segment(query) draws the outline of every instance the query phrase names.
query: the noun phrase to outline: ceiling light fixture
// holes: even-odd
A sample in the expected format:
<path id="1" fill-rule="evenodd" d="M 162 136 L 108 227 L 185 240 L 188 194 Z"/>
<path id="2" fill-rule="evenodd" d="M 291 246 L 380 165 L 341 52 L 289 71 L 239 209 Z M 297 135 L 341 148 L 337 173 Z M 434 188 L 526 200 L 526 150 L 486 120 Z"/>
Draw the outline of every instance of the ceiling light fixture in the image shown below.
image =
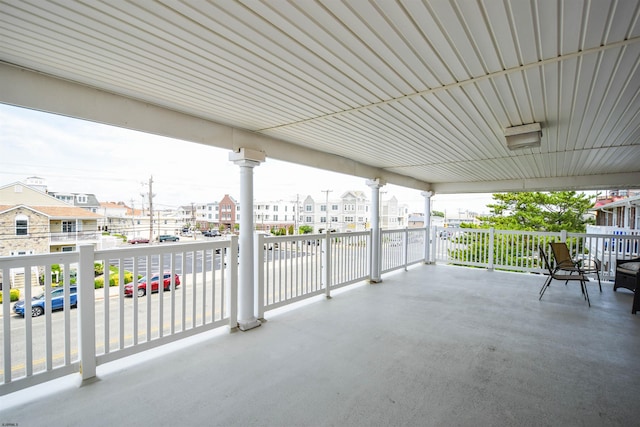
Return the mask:
<path id="1" fill-rule="evenodd" d="M 539 147 L 541 144 L 542 133 L 540 123 L 532 123 L 532 124 L 510 127 L 505 129 L 504 133 L 506 140 L 508 149 L 512 150 Z"/>

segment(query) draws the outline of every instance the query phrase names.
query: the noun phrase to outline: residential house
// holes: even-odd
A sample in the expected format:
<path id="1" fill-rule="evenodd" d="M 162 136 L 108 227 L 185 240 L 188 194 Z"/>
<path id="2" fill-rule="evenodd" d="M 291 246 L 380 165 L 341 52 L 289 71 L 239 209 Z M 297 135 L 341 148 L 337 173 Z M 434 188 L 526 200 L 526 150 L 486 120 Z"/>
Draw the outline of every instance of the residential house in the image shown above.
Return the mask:
<path id="1" fill-rule="evenodd" d="M 386 229 L 390 229 L 403 228 L 408 226 L 409 208 L 406 204 L 400 204 L 398 200 L 395 196 L 391 196 L 388 200 L 381 200 L 380 218 L 381 228 Z"/>
<path id="2" fill-rule="evenodd" d="M 228 230 L 233 231 L 237 223 L 239 223 L 240 217 L 240 207 L 237 201 L 232 197 L 228 194 L 226 194 L 221 200 L 218 205 L 219 209 L 219 225 L 222 226 Z"/>
<path id="3" fill-rule="evenodd" d="M 219 207 L 219 202 L 210 202 L 206 203 L 205 220 L 207 221 L 209 229 L 217 229 L 219 226 L 219 220 L 220 216 Z"/>
<path id="4" fill-rule="evenodd" d="M 408 215 L 407 224 L 407 228 L 421 228 L 425 226 L 425 217 L 424 213 L 412 213 Z M 440 227 L 444 226 L 444 217 L 431 215 L 431 226 L 436 226 Z"/>
<path id="5" fill-rule="evenodd" d="M 97 198 L 94 194 L 84 193 L 53 192 L 49 191 L 48 190 L 47 194 L 74 206 L 81 208 L 93 213 L 99 213 L 101 205 Z"/>
<path id="6" fill-rule="evenodd" d="M 607 196 L 597 198 L 596 202 L 593 209 L 595 213 L 595 227 L 589 227 L 588 232 L 600 233 L 640 230 L 640 191 L 626 190 L 611 191 Z"/>
<path id="7" fill-rule="evenodd" d="M 11 184 L 0 187 L 0 256 L 54 252 L 73 251 L 79 244 L 86 243 L 97 245 L 99 241 L 98 223 L 103 216 L 74 206 L 20 182 Z"/>
<path id="8" fill-rule="evenodd" d="M 331 228 L 334 229 L 338 228 L 341 231 L 362 231 L 368 229 L 370 225 L 369 221 L 370 203 L 365 193 L 361 191 L 347 191 L 341 195 L 339 201 L 340 205 L 338 211 L 340 212 L 338 224 L 332 220 Z M 335 220 L 335 203 L 330 203 L 331 207 L 331 218 Z"/>
<path id="9" fill-rule="evenodd" d="M 276 201 L 263 201 L 254 203 L 254 220 L 255 228 L 259 230 L 270 230 L 274 228 L 278 229 L 283 228 L 287 229 L 292 225 L 296 230 L 299 222 L 297 212 L 300 210 L 296 208 L 297 201 L 274 200 Z"/>

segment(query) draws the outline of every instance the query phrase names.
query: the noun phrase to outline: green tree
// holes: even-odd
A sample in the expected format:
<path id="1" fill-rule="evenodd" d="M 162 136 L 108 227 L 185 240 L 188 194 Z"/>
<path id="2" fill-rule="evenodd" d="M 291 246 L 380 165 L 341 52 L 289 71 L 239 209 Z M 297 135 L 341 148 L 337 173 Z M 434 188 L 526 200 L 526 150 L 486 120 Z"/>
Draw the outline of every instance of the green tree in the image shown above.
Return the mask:
<path id="1" fill-rule="evenodd" d="M 445 213 L 440 211 L 434 210 L 432 210 L 431 215 L 437 217 L 445 217 Z"/>
<path id="2" fill-rule="evenodd" d="M 591 219 L 586 218 L 587 211 L 592 207 L 594 202 L 587 194 L 570 191 L 544 193 L 538 192 L 493 194 L 493 198 L 496 203 L 487 205 L 494 215 L 480 218 L 487 226 L 505 230 L 545 231 L 550 232 L 558 232 L 564 230 L 571 232 L 584 232 L 587 224 L 592 223 Z"/>
<path id="3" fill-rule="evenodd" d="M 554 232 L 565 230 L 569 232 L 584 232 L 587 224 L 593 220 L 586 218 L 586 213 L 593 205 L 591 198 L 583 193 L 578 194 L 572 191 L 545 193 L 538 192 L 526 193 L 513 193 L 493 194 L 494 203 L 487 205 L 494 215 L 479 218 L 484 223 L 480 228 L 494 228 L 498 230 L 512 230 Z M 493 257 L 496 264 L 519 265 L 535 260 L 536 244 L 527 244 L 528 236 L 520 237 L 509 234 L 495 233 Z M 473 233 L 463 233 L 455 238 L 460 246 L 448 253 L 452 262 L 462 259 L 481 263 L 487 263 L 489 242 L 485 235 Z"/>

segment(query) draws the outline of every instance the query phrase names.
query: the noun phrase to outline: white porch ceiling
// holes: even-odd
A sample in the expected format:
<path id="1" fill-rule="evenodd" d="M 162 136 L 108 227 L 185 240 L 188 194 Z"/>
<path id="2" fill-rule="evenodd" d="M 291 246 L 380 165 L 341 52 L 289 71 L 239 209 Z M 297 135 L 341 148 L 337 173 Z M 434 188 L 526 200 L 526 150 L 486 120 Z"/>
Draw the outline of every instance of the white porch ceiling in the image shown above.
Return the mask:
<path id="1" fill-rule="evenodd" d="M 485 0 L 469 1 L 367 0 L 230 1 L 140 1 L 0 0 L 0 102 L 118 125 L 230 149 L 259 148 L 269 157 L 443 193 L 567 189 L 627 188 L 640 187 L 640 1 Z M 504 128 L 539 122 L 544 136 L 540 148 L 511 151 L 505 147 Z"/>

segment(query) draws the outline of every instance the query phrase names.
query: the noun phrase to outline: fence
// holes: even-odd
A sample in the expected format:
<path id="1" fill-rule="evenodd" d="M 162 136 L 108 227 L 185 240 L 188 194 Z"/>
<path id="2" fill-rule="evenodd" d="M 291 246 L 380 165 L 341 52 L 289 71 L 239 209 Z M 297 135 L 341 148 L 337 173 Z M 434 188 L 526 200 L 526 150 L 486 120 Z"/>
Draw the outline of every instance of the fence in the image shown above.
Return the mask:
<path id="1" fill-rule="evenodd" d="M 84 379 L 94 376 L 96 366 L 224 325 L 236 326 L 237 281 L 232 279 L 237 273 L 237 238 L 229 240 L 200 243 L 151 245 L 120 249 L 94 251 L 91 246 L 83 246 L 77 252 L 0 258 L 1 277 L 10 277 L 12 270 L 39 271 L 38 283 L 33 283 L 32 275 L 26 274 L 23 297 L 26 315 L 22 318 L 11 314 L 11 304 L 2 304 L 2 385 L 0 395 L 81 370 Z M 10 286 L 2 286 L 3 301 L 10 301 Z M 57 301 L 51 293 L 63 289 L 64 300 Z M 43 316 L 30 317 L 33 308 L 39 314 L 39 307 L 43 308 Z M 51 312 L 58 302 L 62 304 L 61 314 Z M 42 300 L 32 300 L 35 291 L 42 292 Z M 94 277 L 101 270 L 105 273 L 102 277 Z M 62 280 L 57 283 L 52 282 L 55 277 Z M 74 302 L 78 310 L 71 309 Z M 103 282 L 105 287 L 96 289 Z"/>
<path id="2" fill-rule="evenodd" d="M 544 269 L 539 258 L 538 249 L 540 244 L 548 250 L 548 242 L 565 241 L 573 257 L 582 261 L 584 265 L 594 266 L 596 259 L 601 261 L 600 277 L 611 280 L 615 274 L 616 260 L 639 257 L 640 235 L 634 234 L 615 234 L 569 233 L 564 231 L 556 233 L 485 229 L 474 229 L 434 227 L 432 234 L 432 261 L 464 266 L 469 266 L 513 271 L 543 273 Z"/>
<path id="3" fill-rule="evenodd" d="M 25 318 L 12 315 L 11 304 L 2 304 L 1 395 L 80 370 L 86 378 L 95 375 L 96 366 L 223 325 L 237 326 L 238 246 L 236 236 L 228 240 L 173 244 L 161 244 L 95 251 L 90 245 L 73 252 L 0 258 L 0 279 L 15 277 L 19 271 L 24 277 Z M 574 257 L 591 266 L 596 258 L 601 261 L 601 276 L 604 280 L 613 278 L 616 259 L 639 257 L 640 234 L 546 233 L 484 229 L 433 228 L 430 232 L 429 259 L 425 259 L 427 229 L 383 230 L 380 234 L 380 260 L 372 260 L 372 232 L 364 232 L 268 237 L 256 235 L 254 253 L 256 315 L 263 319 L 265 311 L 323 294 L 330 296 L 332 290 L 369 279 L 374 264 L 383 274 L 425 261 L 521 272 L 543 272 L 538 255 L 538 245 L 547 246 L 550 241 L 565 241 Z M 63 289 L 65 303 L 59 313 L 51 313 L 53 291 Z M 105 273 L 103 288 L 95 289 L 95 272 L 101 267 Z M 39 301 L 43 301 L 44 313 L 38 317 L 28 316 Z M 146 278 L 158 274 L 158 293 L 148 292 L 154 288 Z M 7 279 L 2 290 L 3 301 L 10 301 L 10 287 Z M 73 291 L 77 287 L 77 310 L 71 309 Z M 42 300 L 31 301 L 36 292 L 43 292 Z M 137 292 L 144 282 L 144 292 Z"/>

